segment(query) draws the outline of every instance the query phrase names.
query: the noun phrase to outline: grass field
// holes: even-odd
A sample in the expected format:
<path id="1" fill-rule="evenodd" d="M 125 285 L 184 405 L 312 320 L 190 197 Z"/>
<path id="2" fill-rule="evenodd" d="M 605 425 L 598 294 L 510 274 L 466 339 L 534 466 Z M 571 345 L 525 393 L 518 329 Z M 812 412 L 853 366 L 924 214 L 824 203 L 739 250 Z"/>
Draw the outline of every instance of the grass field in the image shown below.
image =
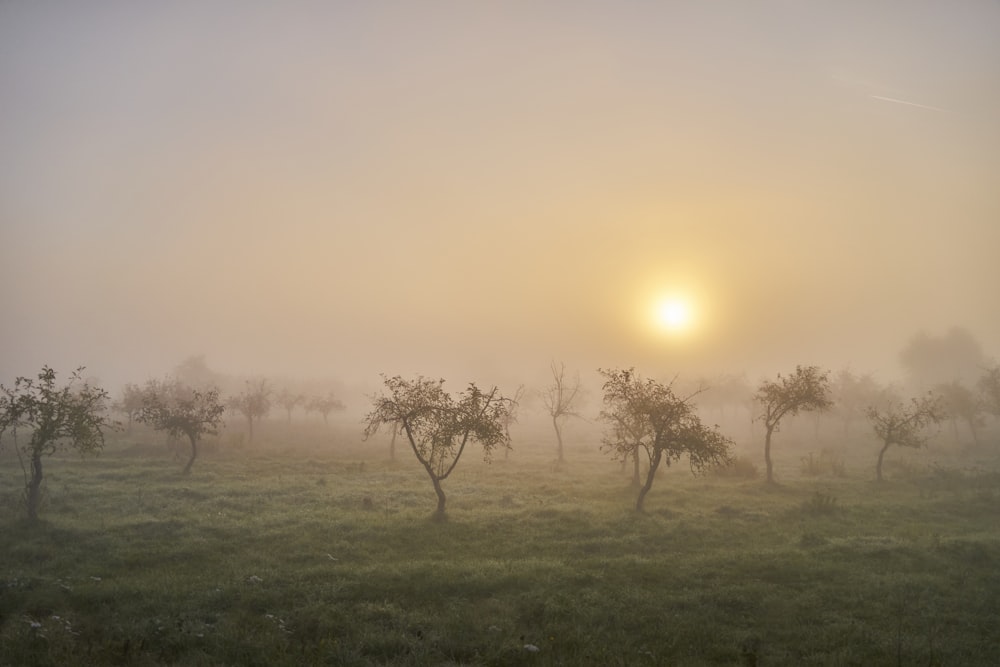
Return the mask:
<path id="1" fill-rule="evenodd" d="M 589 445 L 570 449 L 568 463 L 555 465 L 549 449 L 527 447 L 487 466 L 470 451 L 447 483 L 449 521 L 431 522 L 434 499 L 429 481 L 404 449 L 395 463 L 371 443 L 312 449 L 277 445 L 244 452 L 225 447 L 205 453 L 188 476 L 162 451 L 123 440 L 95 459 L 61 455 L 49 462 L 41 526 L 28 526 L 20 517 L 21 472 L 9 452 L 0 461 L 0 659 L 3 665 L 708 665 L 994 665 L 1000 663 L 1000 477 L 995 467 L 931 466 L 925 453 L 894 453 L 885 484 L 872 483 L 873 470 L 851 467 L 842 475 L 799 476 L 789 463 L 776 486 L 740 477 L 696 476 L 676 467 L 657 479 L 643 515 L 635 515 L 627 474 Z"/>

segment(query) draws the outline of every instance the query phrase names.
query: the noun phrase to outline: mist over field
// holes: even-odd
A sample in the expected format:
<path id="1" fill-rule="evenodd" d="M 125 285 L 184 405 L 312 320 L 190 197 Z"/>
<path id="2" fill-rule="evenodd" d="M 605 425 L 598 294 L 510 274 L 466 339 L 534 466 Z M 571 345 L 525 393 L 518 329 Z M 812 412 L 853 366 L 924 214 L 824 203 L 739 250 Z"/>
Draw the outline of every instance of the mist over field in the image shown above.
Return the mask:
<path id="1" fill-rule="evenodd" d="M 80 365 L 110 387 L 163 375 L 194 354 L 227 374 L 332 378 L 373 388 L 380 373 L 423 374 L 506 384 L 543 379 L 553 358 L 591 375 L 596 367 L 635 366 L 654 376 L 747 372 L 754 379 L 806 362 L 899 378 L 898 355 L 911 336 L 965 327 L 993 358 L 1000 352 L 998 181 L 1000 174 L 1000 7 L 973 2 L 960 9 L 928 2 L 849 7 L 834 3 L 672 4 L 547 3 L 533 7 L 494 3 L 244 5 L 183 2 L 154 7 L 104 2 L 77 7 L 4 2 L 0 9 L 0 147 L 0 337 L 0 377 L 34 374 L 43 363 L 65 371 Z M 691 322 L 684 332 L 663 331 L 656 323 L 656 303 L 673 295 L 687 301 Z"/>
<path id="2" fill-rule="evenodd" d="M 0 2 L 0 664 L 255 665 L 995 665 L 1000 654 L 1000 261 L 1000 3 L 968 2 L 453 2 L 131 2 Z"/>

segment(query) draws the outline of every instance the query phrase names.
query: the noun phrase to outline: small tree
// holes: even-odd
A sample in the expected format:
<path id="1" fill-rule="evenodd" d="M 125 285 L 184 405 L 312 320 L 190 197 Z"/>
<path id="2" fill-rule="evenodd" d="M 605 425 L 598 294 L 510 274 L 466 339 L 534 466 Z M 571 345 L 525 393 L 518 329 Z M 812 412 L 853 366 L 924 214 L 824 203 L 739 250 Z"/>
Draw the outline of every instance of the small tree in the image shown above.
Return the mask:
<path id="1" fill-rule="evenodd" d="M 225 406 L 220 402 L 218 389 L 197 390 L 176 380 L 161 382 L 153 380 L 148 383 L 143 391 L 143 406 L 138 417 L 140 421 L 150 424 L 154 429 L 168 433 L 172 437 L 187 436 L 191 446 L 191 455 L 183 471 L 184 475 L 189 473 L 198 454 L 198 444 L 203 435 L 210 434 L 214 435 L 222 421 Z"/>
<path id="2" fill-rule="evenodd" d="M 636 503 L 636 512 L 643 511 L 645 498 L 651 488 L 659 466 L 663 461 L 667 466 L 687 454 L 692 472 L 699 473 L 714 464 L 729 464 L 732 441 L 713 428 L 703 425 L 691 401 L 692 396 L 681 398 L 674 393 L 671 385 L 664 385 L 651 379 L 643 380 L 632 369 L 624 370 L 598 370 L 606 378 L 603 386 L 605 407 L 600 416 L 612 426 L 612 435 L 604 440 L 605 446 L 616 458 L 623 459 L 633 455 L 640 449 L 645 452 L 650 463 L 645 482 L 639 491 Z"/>
<path id="3" fill-rule="evenodd" d="M 797 366 L 795 372 L 788 376 L 777 375 L 777 381 L 764 380 L 759 386 L 755 398 L 762 410 L 758 418 L 764 421 L 765 429 L 765 458 L 767 470 L 767 482 L 773 483 L 773 465 L 771 457 L 771 442 L 773 433 L 778 430 L 781 420 L 787 415 L 797 415 L 800 411 L 821 410 L 827 409 L 830 405 L 828 373 L 822 371 L 816 366 Z"/>
<path id="4" fill-rule="evenodd" d="M 31 471 L 25 470 L 25 499 L 28 519 L 33 522 L 38 519 L 43 477 L 42 457 L 52 455 L 61 449 L 70 448 L 84 454 L 99 451 L 104 446 L 104 431 L 117 426 L 107 416 L 109 394 L 102 389 L 81 381 L 83 366 L 74 372 L 65 386 L 57 387 L 55 371 L 45 365 L 36 379 L 18 377 L 11 389 L 0 384 L 0 411 L 0 439 L 9 432 L 13 438 L 17 448 L 17 433 L 23 429 L 30 433 L 28 440 L 18 451 L 27 455 Z"/>
<path id="5" fill-rule="evenodd" d="M 127 417 L 126 428 L 131 429 L 132 423 L 137 417 L 142 408 L 143 402 L 143 394 L 142 390 L 138 385 L 131 383 L 126 383 L 122 389 L 121 399 L 113 404 L 113 409 Z"/>
<path id="6" fill-rule="evenodd" d="M 916 448 L 922 447 L 926 440 L 925 430 L 928 425 L 938 423 L 946 417 L 940 399 L 929 394 L 920 399 L 911 399 L 910 405 L 906 406 L 897 401 L 892 401 L 884 407 L 869 406 L 866 411 L 866 415 L 876 435 L 882 443 L 877 459 L 876 474 L 877 481 L 883 481 L 882 470 L 884 456 L 889 447 L 893 445 Z"/>
<path id="7" fill-rule="evenodd" d="M 291 412 L 297 407 L 304 404 L 306 400 L 305 396 L 301 394 L 296 394 L 286 388 L 277 394 L 276 399 L 277 404 L 281 406 L 286 412 L 287 418 L 287 422 L 291 424 Z"/>
<path id="8" fill-rule="evenodd" d="M 966 423 L 975 444 L 979 445 L 978 428 L 983 425 L 983 404 L 980 397 L 974 392 L 959 381 L 953 381 L 935 386 L 935 391 L 941 398 L 946 416 L 951 422 L 953 434 L 957 442 L 959 438 L 958 421 L 962 420 Z"/>
<path id="9" fill-rule="evenodd" d="M 1000 365 L 996 365 L 985 369 L 977 384 L 982 397 L 982 403 L 984 410 L 996 417 L 1000 417 Z"/>
<path id="10" fill-rule="evenodd" d="M 482 447 L 485 460 L 489 461 L 494 448 L 511 446 L 505 427 L 505 420 L 510 409 L 510 400 L 503 397 L 496 387 L 485 393 L 472 383 L 456 400 L 443 389 L 444 380 L 435 380 L 419 377 L 410 381 L 397 376 L 390 378 L 383 376 L 386 392 L 372 398 L 374 408 L 366 417 L 367 425 L 363 434 L 366 439 L 376 433 L 382 425 L 387 425 L 405 434 L 412 450 L 432 482 L 438 501 L 435 518 L 444 519 L 446 497 L 441 484 L 454 470 L 468 443 L 475 440 Z"/>
<path id="11" fill-rule="evenodd" d="M 831 387 L 832 407 L 833 414 L 843 422 L 843 433 L 846 438 L 849 434 L 851 425 L 857 418 L 865 416 L 867 406 L 878 402 L 883 399 L 886 391 L 870 374 L 855 375 L 848 367 L 838 373 L 833 381 Z"/>
<path id="12" fill-rule="evenodd" d="M 262 378 L 257 380 L 247 380 L 245 391 L 229 399 L 227 405 L 230 409 L 241 414 L 246 418 L 248 427 L 248 442 L 253 442 L 254 428 L 254 422 L 260 420 L 270 412 L 271 406 L 270 399 L 272 392 L 266 379 Z"/>
<path id="13" fill-rule="evenodd" d="M 557 366 L 553 361 L 550 367 L 553 378 L 553 384 L 546 388 L 542 394 L 543 402 L 551 418 L 556 433 L 558 446 L 558 462 L 564 462 L 564 452 L 561 425 L 565 419 L 572 416 L 579 417 L 574 406 L 578 398 L 580 389 L 580 381 L 578 373 L 571 381 L 565 377 L 565 364 L 561 363 Z"/>
<path id="14" fill-rule="evenodd" d="M 308 400 L 305 405 L 307 412 L 318 412 L 323 418 L 324 424 L 328 425 L 328 417 L 331 412 L 335 410 L 340 411 L 345 409 L 343 402 L 336 398 L 332 392 L 324 396 L 317 396 Z"/>

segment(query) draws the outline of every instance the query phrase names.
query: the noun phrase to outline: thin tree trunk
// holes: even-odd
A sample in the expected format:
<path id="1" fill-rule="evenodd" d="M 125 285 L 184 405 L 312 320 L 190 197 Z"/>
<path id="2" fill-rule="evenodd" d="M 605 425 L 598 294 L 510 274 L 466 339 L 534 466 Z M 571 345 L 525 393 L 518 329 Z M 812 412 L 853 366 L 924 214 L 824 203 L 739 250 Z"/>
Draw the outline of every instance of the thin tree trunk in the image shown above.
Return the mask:
<path id="1" fill-rule="evenodd" d="M 183 471 L 183 474 L 189 474 L 197 456 L 197 443 L 196 439 L 194 435 L 188 434 L 191 446 L 191 456 L 188 462 Z"/>
<path id="2" fill-rule="evenodd" d="M 654 478 L 662 457 L 662 453 L 658 450 L 654 455 L 650 462 L 650 466 L 647 475 L 646 480 L 639 492 L 636 504 L 636 512 L 640 513 L 644 511 L 644 501 L 645 497 L 651 488 Z"/>
<path id="3" fill-rule="evenodd" d="M 398 434 L 398 430 L 395 424 L 393 424 L 392 435 L 390 442 L 390 460 L 395 461 L 396 455 L 396 439 Z"/>
<path id="4" fill-rule="evenodd" d="M 632 454 L 633 462 L 633 475 L 631 485 L 637 487 L 640 485 L 640 471 L 639 448 L 637 444 L 633 450 Z"/>
<path id="5" fill-rule="evenodd" d="M 558 447 L 558 460 L 561 464 L 564 460 L 563 451 L 563 441 L 557 417 L 553 416 L 552 420 L 557 437 Z"/>
<path id="6" fill-rule="evenodd" d="M 434 514 L 434 518 L 439 520 L 445 518 L 445 507 L 446 497 L 439 480 L 436 476 L 432 475 L 431 476 L 435 492 L 437 496 L 438 502 L 436 510 Z"/>
<path id="7" fill-rule="evenodd" d="M 41 496 L 40 489 L 43 477 L 43 473 L 41 455 L 38 451 L 32 454 L 31 463 L 31 477 L 28 484 L 26 498 L 28 520 L 32 522 L 37 522 Z"/>
<path id="8" fill-rule="evenodd" d="M 765 435 L 765 450 L 766 472 L 766 481 L 769 483 L 773 483 L 773 465 L 771 457 L 771 439 L 773 432 L 773 426 L 768 426 Z"/>
<path id="9" fill-rule="evenodd" d="M 891 443 L 886 442 L 880 451 L 878 456 L 876 470 L 876 475 L 878 483 L 883 481 L 882 473 L 883 459 L 884 455 L 889 447 Z"/>

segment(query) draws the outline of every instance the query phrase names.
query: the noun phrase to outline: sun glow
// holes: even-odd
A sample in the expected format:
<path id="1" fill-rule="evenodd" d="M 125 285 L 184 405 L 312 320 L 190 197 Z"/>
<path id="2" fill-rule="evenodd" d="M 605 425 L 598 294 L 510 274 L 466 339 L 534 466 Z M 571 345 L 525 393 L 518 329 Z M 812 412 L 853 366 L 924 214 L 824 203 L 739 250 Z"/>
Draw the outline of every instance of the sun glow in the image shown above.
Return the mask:
<path id="1" fill-rule="evenodd" d="M 690 304 L 687 300 L 676 297 L 671 297 L 660 300 L 655 307 L 654 319 L 659 329 L 671 333 L 682 333 L 689 330 L 694 324 L 693 312 Z"/>

